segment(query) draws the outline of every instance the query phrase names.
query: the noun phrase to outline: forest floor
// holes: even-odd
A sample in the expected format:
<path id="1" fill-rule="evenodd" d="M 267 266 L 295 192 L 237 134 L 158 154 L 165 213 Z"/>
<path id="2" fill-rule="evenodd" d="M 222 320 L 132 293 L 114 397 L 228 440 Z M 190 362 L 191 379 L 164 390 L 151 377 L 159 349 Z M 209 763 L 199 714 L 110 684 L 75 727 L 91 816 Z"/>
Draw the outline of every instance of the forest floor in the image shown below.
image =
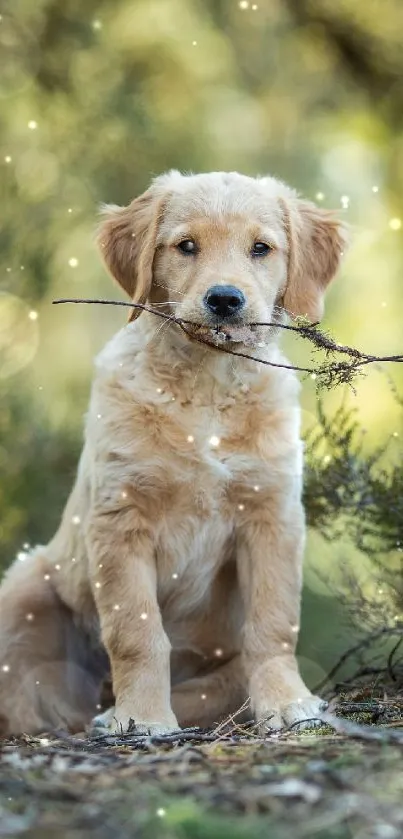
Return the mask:
<path id="1" fill-rule="evenodd" d="M 308 732 L 287 731 L 260 738 L 251 727 L 239 727 L 232 721 L 211 732 L 187 731 L 164 738 L 151 738 L 138 735 L 57 736 L 23 737 L 2 742 L 0 749 L 0 837 L 22 837 L 26 839 L 166 839 L 306 839 L 400 839 L 403 835 L 403 697 L 374 699 L 366 692 L 340 698 L 328 718 L 330 724 Z"/>

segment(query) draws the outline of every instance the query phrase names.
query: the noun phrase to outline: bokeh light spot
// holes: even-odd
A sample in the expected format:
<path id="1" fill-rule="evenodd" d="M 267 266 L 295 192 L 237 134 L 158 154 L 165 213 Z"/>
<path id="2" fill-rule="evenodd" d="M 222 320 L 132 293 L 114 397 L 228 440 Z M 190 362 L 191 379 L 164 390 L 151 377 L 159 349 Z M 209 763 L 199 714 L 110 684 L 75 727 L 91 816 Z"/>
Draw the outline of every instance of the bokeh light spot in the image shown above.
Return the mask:
<path id="1" fill-rule="evenodd" d="M 32 318 L 30 309 L 24 302 L 16 296 L 0 292 L 0 379 L 6 379 L 16 374 L 29 364 L 35 356 L 38 347 L 39 337 L 37 318 Z"/>

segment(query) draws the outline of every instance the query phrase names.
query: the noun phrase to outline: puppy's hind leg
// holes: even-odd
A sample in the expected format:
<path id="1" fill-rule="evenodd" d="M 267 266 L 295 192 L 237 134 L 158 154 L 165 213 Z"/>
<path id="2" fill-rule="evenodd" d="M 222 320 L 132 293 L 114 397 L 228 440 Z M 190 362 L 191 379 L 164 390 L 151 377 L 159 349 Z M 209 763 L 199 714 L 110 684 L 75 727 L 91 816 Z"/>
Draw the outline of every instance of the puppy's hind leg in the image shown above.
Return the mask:
<path id="1" fill-rule="evenodd" d="M 82 730 L 92 717 L 96 708 L 105 663 L 99 653 L 92 652 L 89 638 L 77 624 L 72 613 L 62 602 L 51 583 L 46 557 L 46 549 L 38 549 L 23 562 L 16 561 L 7 574 L 0 588 L 0 722 L 1 734 L 37 733 L 54 729 Z"/>
<path id="2" fill-rule="evenodd" d="M 204 675 L 188 679 L 174 686 L 172 693 L 172 706 L 182 728 L 196 726 L 203 728 L 211 727 L 231 715 L 235 715 L 238 723 L 244 722 L 251 718 L 246 688 L 239 655 L 235 656 Z"/>

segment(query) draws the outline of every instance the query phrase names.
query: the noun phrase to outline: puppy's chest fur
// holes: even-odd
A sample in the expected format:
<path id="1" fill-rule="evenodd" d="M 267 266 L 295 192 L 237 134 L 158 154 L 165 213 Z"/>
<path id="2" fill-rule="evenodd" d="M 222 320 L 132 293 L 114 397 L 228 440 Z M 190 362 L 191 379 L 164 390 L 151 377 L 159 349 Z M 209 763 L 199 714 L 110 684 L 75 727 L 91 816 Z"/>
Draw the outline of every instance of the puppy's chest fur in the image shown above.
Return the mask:
<path id="1" fill-rule="evenodd" d="M 122 496 L 141 506 L 151 500 L 165 517 L 194 515 L 200 519 L 209 519 L 216 514 L 228 521 L 247 506 L 258 504 L 270 492 L 275 471 L 297 442 L 292 425 L 281 410 L 271 410 L 264 398 L 259 399 L 259 393 L 241 383 L 224 384 L 212 378 L 201 383 L 201 389 L 187 387 L 186 378 L 171 381 L 169 386 L 158 377 L 143 380 L 143 386 L 122 380 L 106 381 L 92 405 L 91 421 L 98 451 L 107 463 L 112 483 L 119 489 Z M 278 447 L 272 448 L 277 437 Z"/>

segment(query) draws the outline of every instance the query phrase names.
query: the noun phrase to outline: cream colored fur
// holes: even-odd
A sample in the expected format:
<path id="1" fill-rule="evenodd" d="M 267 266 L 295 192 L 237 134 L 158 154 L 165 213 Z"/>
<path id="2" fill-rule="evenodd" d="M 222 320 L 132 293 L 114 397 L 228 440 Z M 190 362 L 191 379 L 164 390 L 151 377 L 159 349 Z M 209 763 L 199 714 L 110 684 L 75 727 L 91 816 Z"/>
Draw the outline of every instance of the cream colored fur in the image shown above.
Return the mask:
<path id="1" fill-rule="evenodd" d="M 235 173 L 216 173 L 185 177 L 174 171 L 155 180 L 149 190 L 127 208 L 108 207 L 98 240 L 108 269 L 132 298 L 197 324 L 186 335 L 178 326 L 146 313 L 128 323 L 99 354 L 86 423 L 85 442 L 76 480 L 57 533 L 47 547 L 39 547 L 11 566 L 0 588 L 0 715 L 5 733 L 32 732 L 57 727 L 84 728 L 95 715 L 101 687 L 110 667 L 116 704 L 99 722 L 126 731 L 131 718 L 140 730 L 166 731 L 181 725 L 209 725 L 238 708 L 249 697 L 252 715 L 265 727 L 278 727 L 312 717 L 320 711 L 320 698 L 312 696 L 300 677 L 294 653 L 298 636 L 305 524 L 301 503 L 302 449 L 299 434 L 298 381 L 293 371 L 226 354 L 214 346 L 227 335 L 225 346 L 279 364 L 288 364 L 277 347 L 279 329 L 250 324 L 284 319 L 284 310 L 316 320 L 321 315 L 325 288 L 337 269 L 344 240 L 343 229 L 331 214 L 299 199 L 295 192 L 273 178 L 252 179 Z M 247 304 L 238 323 L 217 329 L 203 306 L 204 293 L 214 284 L 231 284 L 243 291 Z M 190 238 L 197 243 L 198 255 L 181 253 L 177 243 Z M 272 246 L 267 256 L 251 256 L 255 240 Z"/>

